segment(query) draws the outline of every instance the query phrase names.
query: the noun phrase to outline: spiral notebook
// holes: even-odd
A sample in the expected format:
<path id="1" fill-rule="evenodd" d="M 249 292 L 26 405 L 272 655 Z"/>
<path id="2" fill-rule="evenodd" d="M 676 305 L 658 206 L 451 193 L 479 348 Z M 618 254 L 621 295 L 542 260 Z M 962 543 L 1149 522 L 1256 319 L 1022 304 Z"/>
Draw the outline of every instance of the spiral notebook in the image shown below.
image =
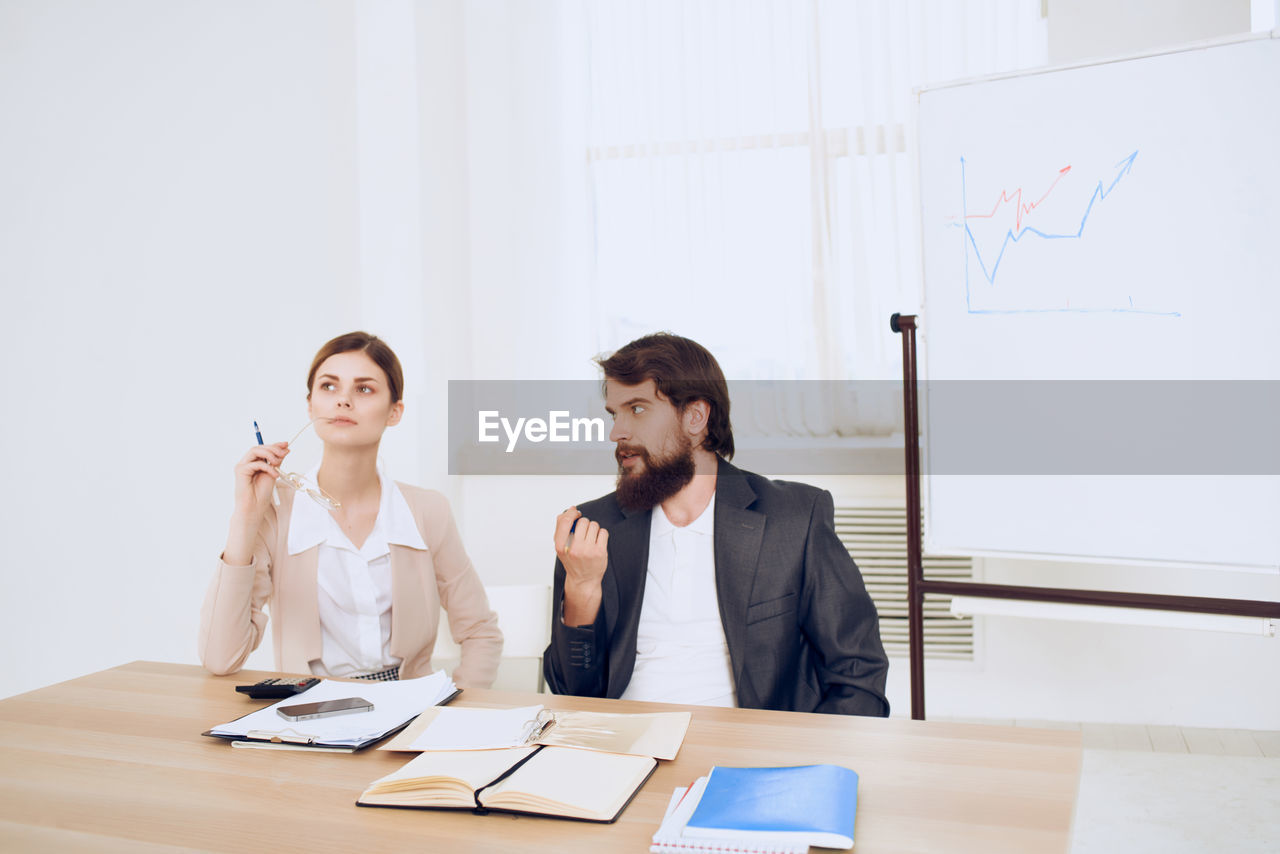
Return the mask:
<path id="1" fill-rule="evenodd" d="M 736 768 L 719 766 L 687 788 L 674 791 L 662 824 L 653 837 L 650 851 L 654 854 L 717 854 L 722 851 L 748 854 L 805 854 L 811 846 L 848 850 L 852 848 L 856 807 L 857 773 L 834 764 L 774 768 Z"/>

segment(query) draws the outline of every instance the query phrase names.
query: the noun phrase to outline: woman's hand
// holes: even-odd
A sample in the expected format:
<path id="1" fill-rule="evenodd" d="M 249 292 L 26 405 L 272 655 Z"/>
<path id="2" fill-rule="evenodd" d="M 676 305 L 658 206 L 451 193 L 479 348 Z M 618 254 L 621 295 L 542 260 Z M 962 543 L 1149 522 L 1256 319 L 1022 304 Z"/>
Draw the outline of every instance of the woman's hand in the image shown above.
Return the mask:
<path id="1" fill-rule="evenodd" d="M 235 493 L 233 513 L 226 547 L 223 553 L 223 561 L 230 565 L 247 565 L 252 562 L 253 544 L 257 530 L 271 502 L 275 481 L 280 475 L 279 466 L 290 451 L 286 442 L 279 442 L 274 444 L 253 446 L 235 466 Z"/>
<path id="2" fill-rule="evenodd" d="M 279 466 L 290 450 L 285 442 L 279 442 L 269 445 L 258 445 L 250 449 L 235 466 L 235 513 L 257 522 L 261 519 L 271 499 L 275 481 L 280 475 Z"/>

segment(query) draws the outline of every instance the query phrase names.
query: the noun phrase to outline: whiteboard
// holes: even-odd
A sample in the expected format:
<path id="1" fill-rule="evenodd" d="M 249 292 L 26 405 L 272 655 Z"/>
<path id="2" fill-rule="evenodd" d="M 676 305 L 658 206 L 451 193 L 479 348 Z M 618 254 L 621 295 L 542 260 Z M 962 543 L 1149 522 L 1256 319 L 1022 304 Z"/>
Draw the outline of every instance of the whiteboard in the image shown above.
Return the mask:
<path id="1" fill-rule="evenodd" d="M 982 423 L 984 412 L 964 410 L 963 395 L 928 393 L 948 381 L 1006 381 L 1015 401 L 1022 382 L 1068 381 L 1280 381 L 1280 124 L 1280 40 L 1264 36 L 1129 59 L 966 82 L 920 90 L 916 106 L 924 295 L 920 329 L 926 518 L 925 546 L 932 553 L 1011 554 L 1196 564 L 1275 571 L 1280 567 L 1280 471 L 1271 463 L 1254 472 L 1119 472 L 1102 465 L 1088 471 L 968 471 L 940 459 L 938 445 L 957 422 Z M 1216 427 L 1185 448 L 1190 457 L 1244 441 L 1230 412 L 1222 412 Z M 1261 437 L 1247 431 L 1247 441 L 1274 453 L 1280 429 Z"/>

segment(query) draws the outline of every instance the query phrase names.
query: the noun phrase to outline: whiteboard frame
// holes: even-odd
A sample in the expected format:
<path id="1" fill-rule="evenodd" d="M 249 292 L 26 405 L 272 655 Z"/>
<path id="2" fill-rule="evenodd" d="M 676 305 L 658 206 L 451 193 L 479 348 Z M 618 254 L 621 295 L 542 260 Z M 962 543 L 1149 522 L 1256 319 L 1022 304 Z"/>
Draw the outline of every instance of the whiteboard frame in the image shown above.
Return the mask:
<path id="1" fill-rule="evenodd" d="M 1269 31 L 1241 34 L 1192 42 L 1144 52 L 1046 66 L 963 78 L 913 89 L 913 122 L 918 116 L 920 96 L 924 93 L 1013 78 L 1026 78 L 1076 69 L 1102 66 L 1161 56 L 1180 54 L 1262 40 L 1280 39 L 1280 27 Z M 915 158 L 918 162 L 919 147 L 917 143 Z M 918 121 L 914 122 L 918 132 Z"/>
<path id="2" fill-rule="evenodd" d="M 1027 78 L 1077 69 L 1097 67 L 1156 57 L 1194 52 L 1264 40 L 1280 40 L 1280 27 L 1267 31 L 1246 33 L 1192 42 L 1147 51 L 965 78 L 914 88 L 909 130 L 916 143 L 911 152 L 911 169 L 916 178 L 913 193 L 918 228 L 919 246 L 917 257 L 920 315 L 927 320 L 917 331 L 923 346 L 923 380 L 929 380 L 931 352 L 927 322 L 928 314 L 927 291 L 924 272 L 925 226 L 923 219 L 920 124 L 919 116 L 921 96 L 926 93 L 1015 78 Z M 1280 562 L 1245 564 L 1230 562 L 1206 562 L 1010 550 L 940 546 L 933 538 L 930 524 L 924 525 L 923 548 L 928 554 L 938 556 L 969 556 L 983 558 L 1055 561 L 1137 567 L 1157 567 L 1240 572 L 1270 576 L 1280 574 Z M 931 519 L 932 478 L 929 474 L 930 435 L 927 429 L 924 436 L 921 476 L 925 483 L 921 491 L 925 521 Z M 929 425 L 928 402 L 926 398 L 920 401 L 923 425 Z"/>

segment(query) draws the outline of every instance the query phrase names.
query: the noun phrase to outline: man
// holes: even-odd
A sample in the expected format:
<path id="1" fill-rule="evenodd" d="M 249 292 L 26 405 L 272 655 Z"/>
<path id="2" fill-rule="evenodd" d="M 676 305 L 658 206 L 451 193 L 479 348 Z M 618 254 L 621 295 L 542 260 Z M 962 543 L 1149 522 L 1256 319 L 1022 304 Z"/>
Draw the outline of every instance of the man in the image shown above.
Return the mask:
<path id="1" fill-rule="evenodd" d="M 544 657 L 545 678 L 555 693 L 655 701 L 886 716 L 889 706 L 884 694 L 887 660 L 879 636 L 877 614 L 857 568 L 834 532 L 831 494 L 804 484 L 770 480 L 735 468 L 726 381 L 712 354 L 691 340 L 663 333 L 636 339 L 602 362 L 606 408 L 615 420 L 609 439 L 615 442 L 619 472 L 616 492 L 566 511 L 557 518 L 551 642 Z"/>

